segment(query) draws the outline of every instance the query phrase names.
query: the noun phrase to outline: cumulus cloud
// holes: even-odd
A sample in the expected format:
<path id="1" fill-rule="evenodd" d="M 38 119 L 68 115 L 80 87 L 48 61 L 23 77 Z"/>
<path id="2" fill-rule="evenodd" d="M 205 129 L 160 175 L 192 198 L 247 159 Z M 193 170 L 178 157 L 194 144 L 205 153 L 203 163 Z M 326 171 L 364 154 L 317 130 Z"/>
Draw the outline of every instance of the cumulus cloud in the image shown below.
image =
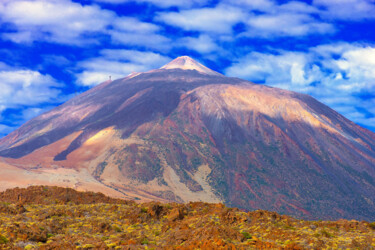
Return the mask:
<path id="1" fill-rule="evenodd" d="M 177 41 L 177 45 L 180 46 L 196 51 L 202 54 L 207 54 L 212 52 L 216 52 L 222 49 L 216 44 L 216 41 L 209 36 L 205 34 L 202 34 L 197 37 L 186 37 L 182 38 Z"/>
<path id="2" fill-rule="evenodd" d="M 68 0 L 52 0 L 48 1 L 44 0 L 26 1 L 11 1 L 1 4 L 0 13 L 3 22 L 13 24 L 15 28 L 12 32 L 8 31 L 1 34 L 2 38 L 17 43 L 31 43 L 35 41 L 43 41 L 71 45 L 101 44 L 101 40 L 109 36 L 115 44 L 138 46 L 149 48 L 159 49 L 169 42 L 169 39 L 159 34 L 155 34 L 161 29 L 156 25 L 151 23 L 143 22 L 135 18 L 118 16 L 115 12 L 101 8 L 97 5 L 83 5 L 79 3 Z"/>
<path id="3" fill-rule="evenodd" d="M 61 91 L 60 90 L 61 85 L 53 78 L 49 75 L 44 75 L 39 72 L 26 69 L 20 69 L 9 66 L 3 63 L 0 63 L 0 121 L 2 124 L 0 126 L 0 137 L 14 130 L 16 125 L 19 125 L 29 119 L 41 113 L 44 109 L 39 106 L 43 105 L 53 105 L 60 102 Z M 8 121 L 9 117 L 5 117 L 1 116 L 2 112 L 11 109 L 15 112 L 21 113 L 17 117 L 16 121 Z"/>
<path id="4" fill-rule="evenodd" d="M 373 19 L 375 18 L 375 5 L 374 1 L 370 0 L 314 0 L 312 4 L 319 7 L 323 7 L 321 14 L 324 18 L 329 19 L 354 20 Z"/>
<path id="5" fill-rule="evenodd" d="M 224 3 L 246 10 L 246 20 L 242 22 L 246 25 L 246 29 L 240 36 L 271 38 L 288 36 L 293 37 L 307 36 L 313 34 L 323 34 L 335 32 L 335 28 L 333 24 L 320 20 L 317 16 L 322 12 L 318 7 L 299 1 L 291 1 L 281 4 L 277 3 L 277 1 L 265 0 L 257 0 L 251 1 L 247 0 L 233 1 L 228 0 Z"/>
<path id="6" fill-rule="evenodd" d="M 154 49 L 160 51 L 166 51 L 170 49 L 171 47 L 170 42 L 172 41 L 164 36 L 156 34 L 152 34 L 136 33 L 126 32 L 112 31 L 110 32 L 112 39 L 112 41 L 117 44 L 122 45 L 135 46 L 143 48 L 149 48 Z"/>
<path id="7" fill-rule="evenodd" d="M 162 27 L 154 23 L 144 22 L 136 18 L 119 16 L 115 12 L 102 8 L 98 5 L 85 5 L 69 0 L 36 0 L 32 1 L 21 0 L 17 1 L 5 1 L 1 4 L 0 13 L 3 22 L 13 24 L 14 30 L 5 32 L 1 35 L 3 39 L 7 39 L 17 43 L 30 43 L 34 41 L 44 41 L 72 45 L 100 44 L 109 37 L 115 45 L 132 46 L 166 52 L 171 49 L 171 39 L 164 35 Z M 236 25 L 240 24 L 246 27 L 241 36 L 270 38 L 284 36 L 304 36 L 312 34 L 324 34 L 336 31 L 333 25 L 317 19 L 316 16 L 322 11 L 317 8 L 328 8 L 327 2 L 316 0 L 315 6 L 297 1 L 291 1 L 281 5 L 271 0 L 243 0 L 235 1 L 225 0 L 213 7 L 204 7 L 208 0 L 173 1 L 137 0 L 138 3 L 150 3 L 162 7 L 176 6 L 183 8 L 176 11 L 167 11 L 156 13 L 155 21 L 179 28 L 186 31 L 197 31 L 202 33 L 197 36 L 185 39 L 195 43 L 199 53 L 207 53 L 208 49 L 207 44 L 215 45 L 207 35 L 217 34 L 216 40 L 224 40 L 233 34 L 233 30 Z M 116 4 L 130 2 L 126 0 L 95 0 L 99 3 L 111 3 Z M 182 41 L 178 46 L 190 44 Z M 352 0 L 341 0 L 347 2 Z"/>
<path id="8" fill-rule="evenodd" d="M 153 52 L 144 52 L 140 51 L 119 49 L 120 50 L 107 49 L 101 51 L 101 56 L 96 58 L 89 59 L 79 63 L 79 65 L 83 70 L 81 73 L 77 74 L 77 84 L 85 86 L 91 86 L 96 85 L 104 81 L 108 80 L 110 75 L 114 79 L 122 78 L 133 72 L 142 72 L 161 67 L 163 65 L 171 60 L 170 58 Z"/>
<path id="9" fill-rule="evenodd" d="M 275 11 L 275 10 L 279 12 L 284 12 L 299 13 L 303 13 L 318 14 L 320 11 L 317 7 L 310 5 L 304 2 L 295 1 L 291 1 L 284 4 L 280 5 L 276 8 L 274 10 L 270 9 L 269 8 L 269 12 Z"/>
<path id="10" fill-rule="evenodd" d="M 262 82 L 270 85 L 302 92 L 306 91 L 309 87 L 309 83 L 320 80 L 321 74 L 316 65 L 307 65 L 310 60 L 309 55 L 299 52 L 284 52 L 277 54 L 267 54 L 256 52 L 252 52 L 239 60 L 230 67 L 226 69 L 226 75 L 250 79 L 255 82 Z"/>
<path id="11" fill-rule="evenodd" d="M 123 49 L 119 50 L 111 49 L 105 49 L 100 52 L 102 56 L 103 56 L 108 59 L 115 60 L 127 61 L 135 63 L 142 65 L 150 65 L 147 67 L 153 67 L 157 68 L 170 61 L 171 60 L 170 58 L 157 53 L 132 50 L 127 50 Z"/>
<path id="12" fill-rule="evenodd" d="M 143 22 L 135 18 L 127 17 L 121 17 L 114 20 L 112 25 L 114 29 L 108 30 L 108 34 L 110 35 L 113 42 L 122 45 L 135 46 L 147 48 L 151 48 L 157 50 L 166 50 L 170 49 L 170 39 L 166 37 L 156 33 L 160 30 L 160 27 L 156 25 L 151 23 Z"/>
<path id="13" fill-rule="evenodd" d="M 268 11 L 275 7 L 276 5 L 275 1 L 269 0 L 239 0 L 235 1 L 231 0 L 224 0 L 223 2 L 229 5 L 233 5 L 242 7 L 243 9 L 244 7 L 248 10 L 255 10 Z"/>
<path id="14" fill-rule="evenodd" d="M 322 34 L 331 33 L 335 31 L 334 25 L 317 19 L 316 15 L 320 13 L 320 10 L 314 6 L 309 5 L 303 2 L 295 1 L 291 1 L 280 5 L 275 5 L 271 8 L 267 8 L 263 13 L 252 13 L 246 22 L 245 22 L 248 28 L 242 35 L 254 37 L 272 38 L 274 37 L 291 36 L 296 37 L 314 34 Z"/>
<path id="15" fill-rule="evenodd" d="M 311 16 L 307 14 L 293 13 L 282 13 L 278 14 L 274 14 L 254 15 L 246 22 L 249 27 L 248 31 L 244 33 L 245 35 L 261 37 L 293 36 L 304 36 L 310 34 L 322 34 L 332 32 L 334 31 L 334 27 L 330 24 L 318 21 Z"/>
<path id="16" fill-rule="evenodd" d="M 12 107 L 16 107 L 24 105 L 37 105 L 46 102 L 54 102 L 60 93 L 59 89 L 60 85 L 51 76 L 47 75 L 43 75 L 37 71 L 27 70 L 22 70 L 15 69 L 11 70 L 6 70 L 0 71 L 0 90 L 1 88 L 0 97 L 0 105 L 4 105 L 8 108 Z"/>
<path id="17" fill-rule="evenodd" d="M 67 44 L 79 44 L 85 42 L 94 42 L 91 35 L 106 29 L 110 22 L 115 16 L 113 12 L 101 9 L 97 6 L 93 5 L 84 5 L 66 0 L 52 0 L 50 1 L 38 0 L 36 1 L 11 1 L 4 4 L 1 11 L 2 21 L 14 24 L 17 28 L 16 31 L 3 34 L 3 37 L 11 40 L 14 42 L 32 42 L 36 40 L 45 40 L 51 42 L 55 42 Z"/>
<path id="18" fill-rule="evenodd" d="M 109 79 L 110 75 L 112 79 L 116 79 L 124 77 L 133 72 L 142 71 L 143 67 L 139 65 L 131 63 L 127 63 L 115 61 L 108 60 L 101 58 L 97 58 L 95 59 L 90 59 L 86 61 L 81 63 L 81 67 L 85 69 L 83 72 L 78 74 L 78 78 L 77 83 L 84 86 L 91 86 L 96 85 Z"/>
<path id="19" fill-rule="evenodd" d="M 140 21 L 138 19 L 130 17 L 121 17 L 116 19 L 115 19 L 112 24 L 116 29 L 117 30 L 125 32 L 148 33 L 157 32 L 160 28 L 160 27 L 154 24 Z"/>
<path id="20" fill-rule="evenodd" d="M 180 28 L 187 31 L 197 31 L 206 34 L 217 34 L 222 35 L 229 34 L 233 34 L 234 27 L 239 24 L 244 25 L 245 29 L 241 32 L 240 36 L 270 38 L 288 36 L 296 37 L 305 36 L 313 34 L 324 34 L 336 32 L 335 26 L 318 18 L 322 11 L 318 7 L 310 5 L 306 3 L 297 1 L 291 1 L 284 4 L 279 4 L 275 1 L 263 0 L 247 1 L 249 0 L 231 1 L 227 0 L 213 7 L 209 7 L 199 8 L 169 12 L 160 12 L 155 20 L 160 21 L 172 26 Z"/>
<path id="21" fill-rule="evenodd" d="M 360 81 L 366 79 L 370 79 L 373 81 L 368 82 L 369 86 L 375 86 L 375 48 L 371 47 L 366 47 L 362 48 L 359 48 L 344 52 L 341 58 L 336 61 L 338 67 L 346 72 L 348 78 L 353 79 Z"/>
<path id="22" fill-rule="evenodd" d="M 203 8 L 186 10 L 182 10 L 178 12 L 160 12 L 156 19 L 169 25 L 181 28 L 188 31 L 197 31 L 221 34 L 231 34 L 233 25 L 234 25 L 245 20 L 246 14 L 243 10 L 237 7 L 233 7 L 229 5 L 217 5 L 216 7 L 210 8 Z"/>
<path id="23" fill-rule="evenodd" d="M 162 0 L 164 1 L 156 0 L 137 0 L 134 2 L 143 3 L 148 3 L 153 4 L 159 7 L 165 8 L 174 7 L 186 8 L 194 6 L 201 6 L 207 3 L 209 1 L 207 0 Z M 129 0 L 93 0 L 97 2 L 98 2 L 114 4 L 119 4 L 131 2 L 133 1 Z"/>
<path id="24" fill-rule="evenodd" d="M 265 53 L 253 52 L 238 60 L 226 69 L 226 74 L 230 76 L 242 77 L 255 82 L 260 82 L 272 86 L 309 94 L 328 105 L 352 120 L 368 127 L 375 127 L 373 121 L 373 117 L 375 117 L 375 95 L 368 94 L 375 90 L 375 47 L 347 44 L 324 45 L 312 48 L 306 52 L 300 52 L 280 51 L 277 53 Z"/>

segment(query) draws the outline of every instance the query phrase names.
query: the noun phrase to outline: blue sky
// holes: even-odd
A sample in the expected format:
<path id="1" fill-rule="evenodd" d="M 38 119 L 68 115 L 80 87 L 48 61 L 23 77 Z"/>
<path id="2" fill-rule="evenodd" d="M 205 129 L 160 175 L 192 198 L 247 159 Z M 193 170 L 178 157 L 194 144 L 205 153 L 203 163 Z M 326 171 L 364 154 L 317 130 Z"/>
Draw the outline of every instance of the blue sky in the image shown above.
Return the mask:
<path id="1" fill-rule="evenodd" d="M 33 117 L 62 103 L 72 97 L 107 79 L 111 75 L 113 79 L 123 77 L 135 71 L 140 72 L 160 67 L 174 58 L 183 55 L 189 55 L 207 66 L 228 76 L 235 76 L 259 83 L 309 94 L 355 122 L 375 132 L 375 2 L 371 0 L 313 0 L 309 1 L 231 0 L 214 1 L 206 0 L 87 0 L 80 1 L 67 0 L 0 0 L 0 137 L 4 136 Z"/>

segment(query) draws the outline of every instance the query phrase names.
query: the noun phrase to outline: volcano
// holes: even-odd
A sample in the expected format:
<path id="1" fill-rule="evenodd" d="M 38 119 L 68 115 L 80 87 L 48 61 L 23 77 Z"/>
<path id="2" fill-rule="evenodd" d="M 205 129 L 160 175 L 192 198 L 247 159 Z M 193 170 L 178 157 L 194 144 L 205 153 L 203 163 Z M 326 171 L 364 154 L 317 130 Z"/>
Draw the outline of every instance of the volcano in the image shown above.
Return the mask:
<path id="1" fill-rule="evenodd" d="M 186 56 L 176 59 L 161 68 L 142 73 L 134 73 L 122 79 L 104 82 L 57 107 L 29 121 L 13 132 L 0 140 L 0 188 L 4 189 L 18 186 L 41 185 L 57 185 L 82 190 L 99 191 L 114 197 L 144 201 L 150 200 L 184 202 L 193 201 L 222 202 L 229 206 L 250 210 L 259 209 L 271 210 L 305 219 L 336 219 L 341 218 L 375 220 L 375 134 L 357 125 L 310 96 L 257 84 L 237 78 L 227 77 L 206 67 Z"/>

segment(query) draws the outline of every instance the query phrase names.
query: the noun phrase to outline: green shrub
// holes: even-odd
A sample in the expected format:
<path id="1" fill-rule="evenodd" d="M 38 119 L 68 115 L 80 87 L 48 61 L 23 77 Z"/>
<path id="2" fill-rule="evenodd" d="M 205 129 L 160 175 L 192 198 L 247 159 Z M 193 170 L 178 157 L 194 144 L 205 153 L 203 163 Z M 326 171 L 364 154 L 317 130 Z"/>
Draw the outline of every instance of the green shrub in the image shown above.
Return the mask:
<path id="1" fill-rule="evenodd" d="M 9 242 L 9 241 L 5 236 L 1 235 L 0 236 L 0 244 L 5 244 Z"/>
<path id="2" fill-rule="evenodd" d="M 321 233 L 322 236 L 329 238 L 333 237 L 333 235 L 329 232 L 325 230 L 327 229 L 322 229 L 320 233 Z"/>
<path id="3" fill-rule="evenodd" d="M 112 227 L 115 232 L 122 232 L 122 229 L 117 225 L 113 225 Z"/>
<path id="4" fill-rule="evenodd" d="M 142 245 L 147 245 L 149 242 L 147 238 L 144 238 L 141 242 Z"/>
<path id="5" fill-rule="evenodd" d="M 247 232 L 244 231 L 240 233 L 244 236 L 245 239 L 251 239 L 252 237 L 252 235 Z"/>

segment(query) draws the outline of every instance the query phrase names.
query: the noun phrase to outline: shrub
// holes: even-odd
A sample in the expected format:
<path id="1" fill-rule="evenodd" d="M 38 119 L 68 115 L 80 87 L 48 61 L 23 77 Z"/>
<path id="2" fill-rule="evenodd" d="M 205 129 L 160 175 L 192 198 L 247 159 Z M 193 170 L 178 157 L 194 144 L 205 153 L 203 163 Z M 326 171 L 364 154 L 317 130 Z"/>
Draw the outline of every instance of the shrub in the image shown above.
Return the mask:
<path id="1" fill-rule="evenodd" d="M 149 242 L 147 238 L 144 238 L 141 242 L 142 245 L 147 245 Z"/>
<path id="2" fill-rule="evenodd" d="M 122 229 L 117 225 L 113 225 L 112 227 L 115 232 L 122 232 Z"/>
<path id="3" fill-rule="evenodd" d="M 333 236 L 330 232 L 326 231 L 326 229 L 322 229 L 320 233 L 321 233 L 321 235 L 325 237 L 330 238 Z"/>
<path id="4" fill-rule="evenodd" d="M 0 244 L 5 244 L 9 242 L 9 241 L 5 236 L 1 235 L 0 236 Z"/>
<path id="5" fill-rule="evenodd" d="M 243 231 L 244 232 L 241 232 L 245 239 L 251 239 L 252 237 L 252 235 L 247 232 Z"/>

